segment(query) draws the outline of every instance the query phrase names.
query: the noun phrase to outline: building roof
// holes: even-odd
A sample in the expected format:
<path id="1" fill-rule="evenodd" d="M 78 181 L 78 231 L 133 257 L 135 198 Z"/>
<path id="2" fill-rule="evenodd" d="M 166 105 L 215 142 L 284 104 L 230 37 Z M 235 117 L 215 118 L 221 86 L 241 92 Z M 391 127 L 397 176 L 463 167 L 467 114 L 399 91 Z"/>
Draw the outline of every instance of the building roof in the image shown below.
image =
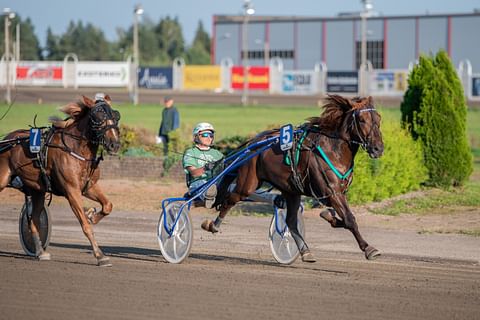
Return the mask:
<path id="1" fill-rule="evenodd" d="M 361 19 L 359 12 L 353 12 L 349 13 L 340 13 L 339 16 L 331 17 L 298 16 L 263 16 L 255 15 L 249 16 L 249 23 L 260 22 L 285 22 L 300 21 L 304 22 L 327 21 L 336 21 L 357 20 Z M 434 14 L 404 15 L 378 15 L 367 18 L 370 20 L 397 19 L 427 18 L 459 17 L 472 16 L 480 16 L 480 10 L 477 9 L 470 13 L 456 13 Z M 244 20 L 244 15 L 223 15 L 214 15 L 214 23 L 220 24 L 225 23 L 242 23 Z"/>

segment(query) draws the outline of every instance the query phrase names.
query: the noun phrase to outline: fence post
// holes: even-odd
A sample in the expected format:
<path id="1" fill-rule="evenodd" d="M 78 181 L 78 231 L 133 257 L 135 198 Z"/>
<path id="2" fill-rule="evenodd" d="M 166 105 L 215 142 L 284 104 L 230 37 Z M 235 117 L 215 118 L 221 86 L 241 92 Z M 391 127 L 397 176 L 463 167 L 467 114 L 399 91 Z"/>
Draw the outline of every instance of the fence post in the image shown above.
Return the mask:
<path id="1" fill-rule="evenodd" d="M 221 91 L 224 92 L 233 92 L 233 90 L 231 86 L 231 71 L 233 64 L 233 60 L 229 57 L 225 57 L 227 58 L 222 58 L 220 62 L 221 72 Z"/>
<path id="2" fill-rule="evenodd" d="M 271 93 L 281 93 L 282 91 L 282 87 L 283 65 L 283 61 L 278 57 L 272 57 L 269 62 L 269 76 L 270 80 L 269 91 Z"/>
<path id="3" fill-rule="evenodd" d="M 183 80 L 183 70 L 185 65 L 185 61 L 182 57 L 178 57 L 173 60 L 173 89 L 176 90 L 182 90 L 184 81 Z"/>
<path id="4" fill-rule="evenodd" d="M 63 61 L 63 69 L 62 78 L 63 86 L 64 88 L 68 88 L 70 81 L 73 82 L 73 86 L 76 90 L 78 88 L 76 71 L 78 60 L 78 56 L 74 53 L 67 53 Z M 70 70 L 69 66 L 72 66 L 72 63 L 67 60 L 70 58 L 73 60 L 73 71 Z"/>

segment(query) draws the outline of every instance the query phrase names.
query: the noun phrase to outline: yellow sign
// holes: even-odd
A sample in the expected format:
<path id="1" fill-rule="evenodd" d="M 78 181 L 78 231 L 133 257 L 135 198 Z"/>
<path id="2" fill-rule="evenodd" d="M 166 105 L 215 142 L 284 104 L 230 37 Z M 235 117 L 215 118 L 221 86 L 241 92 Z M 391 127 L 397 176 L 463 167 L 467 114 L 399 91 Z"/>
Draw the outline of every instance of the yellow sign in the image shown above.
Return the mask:
<path id="1" fill-rule="evenodd" d="M 401 72 L 395 72 L 395 76 L 394 74 L 395 80 L 395 84 L 394 86 L 395 90 L 401 91 L 405 91 L 407 89 L 408 83 L 408 74 L 405 72 L 399 71 Z"/>
<path id="2" fill-rule="evenodd" d="M 221 71 L 220 66 L 211 66 L 196 65 L 192 66 L 184 66 L 184 73 L 183 77 L 184 81 L 183 88 L 186 89 L 209 90 L 213 90 L 221 87 Z"/>

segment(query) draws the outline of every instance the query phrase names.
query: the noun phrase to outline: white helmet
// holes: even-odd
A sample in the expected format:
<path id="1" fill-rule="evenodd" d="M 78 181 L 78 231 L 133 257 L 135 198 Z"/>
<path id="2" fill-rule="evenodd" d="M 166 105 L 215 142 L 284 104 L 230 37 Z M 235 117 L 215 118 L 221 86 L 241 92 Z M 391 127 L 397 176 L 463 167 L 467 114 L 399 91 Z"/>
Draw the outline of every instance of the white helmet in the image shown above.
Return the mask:
<path id="1" fill-rule="evenodd" d="M 203 123 L 198 123 L 194 128 L 192 132 L 194 138 L 195 137 L 196 137 L 199 132 L 208 130 L 213 132 L 213 133 L 215 132 L 214 128 L 210 123 L 202 122 Z"/>

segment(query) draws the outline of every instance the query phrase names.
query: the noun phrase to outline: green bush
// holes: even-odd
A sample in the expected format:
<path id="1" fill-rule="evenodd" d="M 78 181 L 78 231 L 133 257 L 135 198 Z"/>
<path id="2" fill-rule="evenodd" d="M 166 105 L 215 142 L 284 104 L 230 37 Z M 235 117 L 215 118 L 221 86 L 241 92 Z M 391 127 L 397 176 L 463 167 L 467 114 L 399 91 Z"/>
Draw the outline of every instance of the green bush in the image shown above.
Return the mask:
<path id="1" fill-rule="evenodd" d="M 155 144 L 155 136 L 147 130 L 143 128 L 135 128 L 127 126 L 122 124 L 120 127 L 120 133 L 121 147 L 119 153 L 122 156 L 126 156 L 149 157 L 158 156 L 162 155 L 162 151 L 160 146 Z"/>
<path id="2" fill-rule="evenodd" d="M 405 94 L 401 107 L 402 115 L 402 126 L 408 129 L 414 139 L 418 139 L 422 142 L 424 162 L 428 170 L 427 185 L 446 187 L 462 185 L 469 177 L 473 170 L 472 155 L 466 134 L 466 121 L 467 109 L 462 86 L 454 68 L 445 51 L 441 51 L 434 57 L 421 56 L 418 65 L 414 67 L 409 77 L 409 88 Z"/>
<path id="3" fill-rule="evenodd" d="M 370 159 L 364 150 L 359 151 L 355 159 L 354 174 L 353 181 L 347 195 L 350 202 L 356 204 L 380 200 L 411 191 L 418 190 L 427 177 L 427 172 L 423 163 L 423 159 L 421 146 L 418 142 L 414 142 L 410 135 L 406 130 L 402 129 L 398 123 L 392 121 L 382 123 L 382 131 L 384 143 L 384 155 L 378 159 Z"/>
<path id="4" fill-rule="evenodd" d="M 215 143 L 215 148 L 216 148 L 226 156 L 230 154 L 231 152 L 235 150 L 241 145 L 251 138 L 247 137 L 236 135 L 237 136 L 227 137 Z"/>

